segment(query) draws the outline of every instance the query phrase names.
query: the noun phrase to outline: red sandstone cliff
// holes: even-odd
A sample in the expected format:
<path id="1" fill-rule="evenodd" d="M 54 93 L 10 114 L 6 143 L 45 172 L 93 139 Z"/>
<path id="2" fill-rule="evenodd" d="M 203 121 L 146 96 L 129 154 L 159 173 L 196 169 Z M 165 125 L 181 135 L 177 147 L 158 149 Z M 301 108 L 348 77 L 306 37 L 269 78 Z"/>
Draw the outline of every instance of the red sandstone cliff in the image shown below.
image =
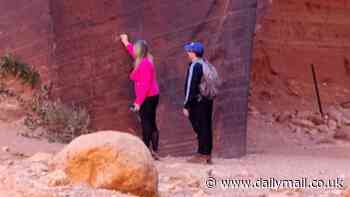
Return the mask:
<path id="1" fill-rule="evenodd" d="M 314 89 L 312 82 L 312 77 L 310 68 L 310 64 L 315 64 L 320 85 L 321 97 L 325 105 L 330 104 L 338 104 L 350 100 L 350 70 L 350 0 L 345 0 L 339 1 L 317 0 L 264 0 L 260 1 L 259 18 L 255 40 L 254 56 L 251 90 L 253 105 L 264 111 L 275 111 L 307 108 L 317 110 Z"/>
<path id="2" fill-rule="evenodd" d="M 40 0 L 30 1 L 22 0 L 8 1 L 4 0 L 0 2 L 0 54 L 1 56 L 8 52 L 14 53 L 26 62 L 36 65 L 45 81 L 48 80 L 48 76 L 49 70 L 47 66 L 50 64 L 49 60 L 50 50 L 49 41 L 51 38 L 51 31 L 50 27 L 51 23 L 49 4 L 47 0 Z"/>
<path id="3" fill-rule="evenodd" d="M 32 1 L 20 0 L 0 0 L 0 56 L 8 50 L 22 57 L 26 62 L 38 65 L 46 80 L 53 83 L 53 95 L 67 103 L 74 102 L 85 106 L 89 109 L 94 127 L 98 129 L 111 129 L 137 133 L 136 118 L 128 112 L 128 105 L 133 96 L 132 86 L 128 78 L 131 61 L 119 42 L 113 42 L 114 36 L 127 31 L 133 39 L 143 38 L 149 41 L 152 52 L 156 58 L 161 88 L 161 104 L 159 108 L 159 124 L 161 132 L 161 146 L 165 153 L 186 154 L 194 151 L 195 143 L 195 136 L 187 120 L 181 114 L 183 99 L 183 81 L 187 63 L 183 50 L 183 44 L 192 40 L 202 40 L 211 50 L 207 51 L 209 58 L 217 65 L 224 80 L 223 91 L 216 105 L 217 109 L 215 115 L 216 153 L 225 156 L 239 156 L 245 152 L 246 137 L 247 103 L 250 67 L 252 50 L 252 40 L 256 17 L 256 0 L 205 0 L 199 1 L 187 0 L 165 1 L 125 0 L 77 0 L 73 1 L 63 0 L 36 0 Z"/>
<path id="4" fill-rule="evenodd" d="M 181 48 L 183 43 L 193 39 L 201 40 L 215 49 L 216 53 L 209 52 L 212 60 L 220 66 L 220 72 L 225 80 L 223 95 L 217 106 L 217 143 L 228 147 L 236 143 L 238 152 L 244 152 L 246 109 L 246 99 L 251 49 L 251 35 L 255 22 L 255 1 L 239 0 L 209 0 L 204 2 L 182 1 L 149 3 L 142 0 L 128 1 L 48 1 L 0 0 L 0 54 L 10 51 L 18 55 L 24 60 L 37 66 L 45 80 L 54 82 L 54 94 L 67 102 L 76 102 L 88 107 L 92 116 L 94 125 L 98 129 L 120 129 L 136 133 L 135 120 L 127 111 L 127 105 L 133 96 L 127 74 L 129 69 L 130 60 L 119 44 L 112 41 L 114 36 L 122 32 L 130 32 L 133 38 L 146 38 L 152 44 L 152 51 L 157 58 L 157 63 L 161 81 L 162 101 L 159 120 L 165 149 L 175 153 L 188 152 L 193 149 L 193 135 L 186 120 L 180 114 L 182 99 L 182 80 L 186 62 Z M 302 0 L 259 0 L 259 4 L 254 53 L 254 60 L 252 68 L 251 103 L 263 111 L 290 110 L 305 108 L 316 110 L 315 97 L 309 64 L 315 64 L 320 84 L 321 97 L 325 104 L 335 104 L 349 101 L 350 50 L 348 45 L 350 29 L 350 1 Z M 219 28 L 225 12 L 229 15 L 223 25 L 223 29 Z"/>

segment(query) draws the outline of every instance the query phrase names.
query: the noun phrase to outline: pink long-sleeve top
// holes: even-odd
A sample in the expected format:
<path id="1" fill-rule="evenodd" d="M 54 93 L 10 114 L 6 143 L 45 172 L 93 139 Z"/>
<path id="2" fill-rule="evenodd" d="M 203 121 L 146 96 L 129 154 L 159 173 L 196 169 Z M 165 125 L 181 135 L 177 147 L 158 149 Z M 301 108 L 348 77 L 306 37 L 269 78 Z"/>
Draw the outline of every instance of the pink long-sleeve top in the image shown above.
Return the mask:
<path id="1" fill-rule="evenodd" d="M 155 96 L 159 94 L 159 87 L 157 82 L 155 66 L 154 65 L 148 58 L 143 58 L 139 64 L 135 68 L 130 75 L 130 79 L 135 82 L 134 83 L 134 89 L 136 97 L 134 103 L 139 105 L 140 106 L 141 106 L 147 97 Z M 130 55 L 135 59 L 135 55 L 134 48 L 133 44 L 128 44 L 127 49 Z"/>

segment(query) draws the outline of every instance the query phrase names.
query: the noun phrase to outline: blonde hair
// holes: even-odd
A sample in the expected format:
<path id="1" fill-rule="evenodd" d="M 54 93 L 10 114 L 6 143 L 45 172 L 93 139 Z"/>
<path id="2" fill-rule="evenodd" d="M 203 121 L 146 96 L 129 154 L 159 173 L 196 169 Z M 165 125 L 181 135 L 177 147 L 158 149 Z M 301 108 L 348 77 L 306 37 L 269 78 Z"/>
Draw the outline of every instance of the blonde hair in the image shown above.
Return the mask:
<path id="1" fill-rule="evenodd" d="M 138 40 L 135 44 L 135 56 L 136 56 L 134 64 L 134 68 L 136 68 L 141 62 L 143 58 L 147 58 L 152 64 L 154 60 L 154 57 L 150 54 L 148 45 L 146 41 L 144 40 Z"/>

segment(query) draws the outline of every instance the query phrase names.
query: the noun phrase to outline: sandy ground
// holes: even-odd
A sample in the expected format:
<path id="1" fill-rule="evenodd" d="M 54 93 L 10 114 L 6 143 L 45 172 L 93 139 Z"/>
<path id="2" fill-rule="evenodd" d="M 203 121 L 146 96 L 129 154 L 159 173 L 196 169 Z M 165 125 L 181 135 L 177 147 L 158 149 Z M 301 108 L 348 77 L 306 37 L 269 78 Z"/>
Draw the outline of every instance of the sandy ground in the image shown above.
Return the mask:
<path id="1" fill-rule="evenodd" d="M 26 129 L 21 126 L 13 125 L 5 123 L 0 123 L 0 147 L 8 147 L 11 153 L 17 154 L 22 154 L 25 156 L 29 156 L 34 154 L 38 152 L 43 152 L 54 153 L 60 150 L 63 146 L 62 144 L 52 143 L 50 143 L 45 140 L 34 139 L 28 138 L 18 135 L 18 131 L 22 129 Z M 4 155 L 4 153 L 0 154 L 0 155 Z"/>
<path id="2" fill-rule="evenodd" d="M 186 158 L 177 158 L 167 157 L 156 163 L 159 171 L 159 187 L 160 197 L 202 197 L 211 196 L 215 197 L 266 196 L 342 196 L 342 188 L 294 189 L 281 188 L 278 190 L 250 188 L 223 188 L 222 180 L 255 181 L 260 179 L 269 180 L 273 177 L 277 180 L 298 180 L 305 177 L 310 181 L 315 179 L 324 181 L 331 180 L 341 180 L 346 185 L 350 184 L 350 142 L 336 141 L 330 144 L 317 144 L 304 135 L 298 136 L 285 124 L 278 124 L 270 113 L 254 113 L 249 116 L 248 137 L 248 155 L 238 159 L 222 159 L 214 158 L 214 165 L 197 165 L 186 162 Z M 22 161 L 38 152 L 56 153 L 62 149 L 63 144 L 50 143 L 46 140 L 32 139 L 17 135 L 26 129 L 21 123 L 19 116 L 20 109 L 16 108 L 16 102 L 4 102 L 1 108 L 7 111 L 1 111 L 2 117 L 7 121 L 0 121 L 0 166 L 7 166 L 11 162 L 20 163 L 16 164 L 21 170 Z M 94 191 L 78 188 L 74 193 L 74 188 L 66 189 L 62 194 L 74 197 L 79 196 L 90 197 Z M 19 192 L 4 190 L 0 184 L 0 197 L 24 197 Z M 119 197 L 119 195 L 110 195 L 102 190 L 103 196 L 110 196 Z M 26 183 L 30 184 L 31 174 L 28 175 Z M 85 195 L 78 195 L 77 192 L 85 192 Z M 212 188 L 207 188 L 210 182 Z M 213 181 L 217 184 L 212 187 Z"/>
<path id="3" fill-rule="evenodd" d="M 291 132 L 289 128 L 285 125 L 277 124 L 273 121 L 271 117 L 267 117 L 261 115 L 257 117 L 250 117 L 248 127 L 248 151 L 250 154 L 267 155 L 286 156 L 284 157 L 302 156 L 315 158 L 335 158 L 350 159 L 350 143 L 343 141 L 335 141 L 334 144 L 315 144 L 309 139 L 298 136 Z"/>
<path id="4" fill-rule="evenodd" d="M 327 190 L 323 189 L 299 190 L 281 189 L 277 191 L 272 191 L 269 189 L 249 189 L 245 188 L 225 189 L 219 184 L 222 179 L 247 180 L 257 181 L 260 178 L 268 179 L 272 178 L 279 179 L 290 179 L 295 180 L 306 177 L 309 180 L 317 179 L 326 181 L 339 179 L 344 180 L 346 184 L 350 183 L 350 170 L 349 166 L 350 160 L 350 144 L 344 142 L 331 145 L 315 145 L 305 144 L 309 141 L 297 141 L 293 140 L 293 135 L 288 133 L 282 125 L 276 125 L 266 119 L 259 117 L 251 117 L 249 123 L 248 155 L 239 159 L 214 159 L 214 165 L 202 165 L 190 164 L 186 162 L 186 158 L 163 158 L 161 162 L 157 162 L 160 175 L 159 191 L 161 197 L 186 196 L 217 196 L 221 197 L 242 196 L 341 196 L 342 189 L 331 189 Z M 16 131 L 23 128 L 12 124 L 0 123 L 0 147 L 9 147 L 10 153 L 0 151 L 0 163 L 5 163 L 11 160 L 17 160 L 23 157 L 30 156 L 37 152 L 46 152 L 55 153 L 61 149 L 64 145 L 49 143 L 47 141 L 25 138 L 17 135 Z M 215 178 L 217 184 L 215 189 L 210 189 L 205 185 L 209 177 Z M 16 196 L 8 191 L 2 191 L 0 197 L 5 197 Z"/>

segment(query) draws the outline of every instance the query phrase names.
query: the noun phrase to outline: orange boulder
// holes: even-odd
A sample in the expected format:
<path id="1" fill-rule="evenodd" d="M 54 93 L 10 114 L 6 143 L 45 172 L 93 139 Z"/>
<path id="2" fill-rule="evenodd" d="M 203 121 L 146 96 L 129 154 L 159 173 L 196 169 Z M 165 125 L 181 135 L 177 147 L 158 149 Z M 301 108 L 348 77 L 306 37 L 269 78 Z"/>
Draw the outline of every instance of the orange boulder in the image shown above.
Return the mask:
<path id="1" fill-rule="evenodd" d="M 158 181 L 158 173 L 151 155 L 149 151 L 142 141 L 136 137 L 126 133 L 111 131 L 105 131 L 82 136 L 76 139 L 64 148 L 59 154 L 55 156 L 53 163 L 55 168 L 64 170 L 67 175 L 73 183 L 78 183 L 85 182 L 96 188 L 110 189 L 145 197 L 154 197 L 157 195 Z"/>

